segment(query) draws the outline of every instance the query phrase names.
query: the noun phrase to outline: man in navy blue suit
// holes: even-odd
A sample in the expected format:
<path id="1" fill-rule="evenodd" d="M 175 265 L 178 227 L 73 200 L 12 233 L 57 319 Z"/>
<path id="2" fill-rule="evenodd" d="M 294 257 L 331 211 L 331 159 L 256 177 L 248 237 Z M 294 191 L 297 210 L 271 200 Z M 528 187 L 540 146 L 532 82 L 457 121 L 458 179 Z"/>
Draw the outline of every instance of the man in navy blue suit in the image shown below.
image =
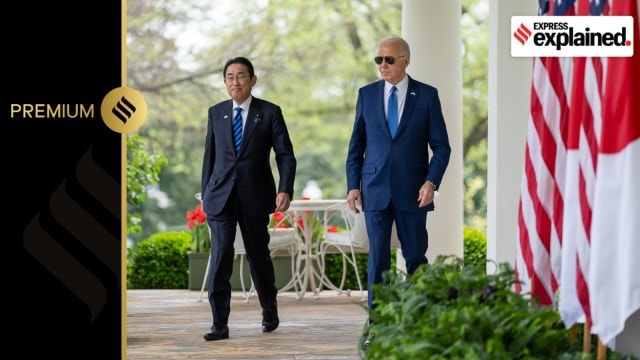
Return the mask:
<path id="1" fill-rule="evenodd" d="M 359 89 L 356 106 L 355 120 L 348 150 L 346 169 L 348 193 L 347 202 L 354 212 L 363 211 L 370 244 L 368 259 L 368 306 L 370 310 L 375 308 L 372 285 L 383 282 L 383 272 L 390 269 L 390 246 L 392 226 L 395 222 L 408 274 L 413 273 L 421 265 L 427 263 L 428 234 L 426 228 L 427 212 L 434 210 L 434 197 L 448 165 L 451 150 L 437 89 L 427 84 L 414 80 L 405 72 L 410 62 L 410 49 L 408 43 L 400 37 L 388 37 L 379 42 L 375 61 L 382 79 Z"/>
<path id="2" fill-rule="evenodd" d="M 231 288 L 230 279 L 233 267 L 236 226 L 240 228 L 252 277 L 262 310 L 262 331 L 273 332 L 279 325 L 276 297 L 277 293 L 274 270 L 268 246 L 270 238 L 268 231 L 269 215 L 274 212 L 287 211 L 292 197 L 297 163 L 282 111 L 278 105 L 253 96 L 251 92 L 257 80 L 252 63 L 244 57 L 237 57 L 227 61 L 223 69 L 224 83 L 231 98 L 208 108 L 208 123 L 203 161 L 201 190 L 203 205 L 211 235 L 211 257 L 208 278 L 208 299 L 212 310 L 213 324 L 210 331 L 203 336 L 206 341 L 225 339 L 229 337 L 228 321 L 230 312 Z M 270 156 L 273 149 L 279 173 L 279 182 L 277 188 L 270 164 Z"/>

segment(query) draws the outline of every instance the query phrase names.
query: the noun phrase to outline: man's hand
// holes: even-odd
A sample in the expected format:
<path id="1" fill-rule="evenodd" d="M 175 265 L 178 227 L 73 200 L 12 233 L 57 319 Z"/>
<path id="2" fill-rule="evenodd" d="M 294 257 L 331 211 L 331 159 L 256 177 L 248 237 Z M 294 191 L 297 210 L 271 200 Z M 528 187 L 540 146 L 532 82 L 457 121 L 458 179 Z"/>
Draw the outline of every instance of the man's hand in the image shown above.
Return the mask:
<path id="1" fill-rule="evenodd" d="M 418 203 L 419 201 L 419 207 L 424 207 L 432 203 L 435 196 L 435 191 L 436 187 L 430 180 L 426 180 L 419 190 Z"/>
<path id="2" fill-rule="evenodd" d="M 359 189 L 352 189 L 348 191 L 347 201 L 348 205 L 353 212 L 354 210 L 354 213 L 358 213 L 361 211 L 357 208 L 362 206 L 362 197 L 361 193 Z"/>
<path id="3" fill-rule="evenodd" d="M 281 192 L 277 194 L 276 199 L 276 207 L 274 212 L 281 212 L 285 211 L 289 208 L 290 202 L 290 197 L 289 193 Z"/>

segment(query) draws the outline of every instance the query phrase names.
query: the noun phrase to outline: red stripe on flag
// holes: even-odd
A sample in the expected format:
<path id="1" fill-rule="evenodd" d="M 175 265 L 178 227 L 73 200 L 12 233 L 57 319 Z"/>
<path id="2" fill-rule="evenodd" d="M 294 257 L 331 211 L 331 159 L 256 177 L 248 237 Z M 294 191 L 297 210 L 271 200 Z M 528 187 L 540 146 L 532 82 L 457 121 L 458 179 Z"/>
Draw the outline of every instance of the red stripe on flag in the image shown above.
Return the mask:
<path id="1" fill-rule="evenodd" d="M 565 147 L 567 128 L 568 107 L 563 75 L 562 65 L 557 58 L 543 58 L 534 60 L 534 77 L 531 91 L 529 132 L 526 149 L 523 180 L 519 212 L 519 251 L 527 269 L 527 274 L 520 274 L 519 279 L 530 286 L 531 293 L 544 305 L 552 305 L 559 285 L 561 258 L 561 239 L 564 203 L 561 189 L 564 177 Z M 523 201 L 528 205 L 523 207 Z"/>
<path id="2" fill-rule="evenodd" d="M 590 314 L 589 291 L 588 285 L 586 280 L 588 267 L 588 255 L 581 258 L 580 247 L 577 254 L 576 273 L 576 281 L 577 295 L 582 308 L 583 312 L 586 317 L 586 323 L 590 328 L 592 323 Z M 585 175 L 581 169 L 580 171 L 579 186 L 579 199 L 582 222 L 586 236 L 586 244 L 578 244 L 578 247 L 582 246 L 583 252 L 588 251 L 591 235 L 591 219 L 592 215 L 591 206 L 587 201 L 588 193 L 587 194 Z M 577 239 L 578 243 L 583 239 Z"/>

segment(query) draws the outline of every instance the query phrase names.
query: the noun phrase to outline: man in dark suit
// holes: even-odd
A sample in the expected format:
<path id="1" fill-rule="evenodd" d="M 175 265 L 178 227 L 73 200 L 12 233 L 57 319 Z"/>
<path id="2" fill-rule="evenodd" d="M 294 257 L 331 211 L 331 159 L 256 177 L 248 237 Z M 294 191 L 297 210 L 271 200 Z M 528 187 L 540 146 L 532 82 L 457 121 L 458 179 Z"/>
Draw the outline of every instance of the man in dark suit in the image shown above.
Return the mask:
<path id="1" fill-rule="evenodd" d="M 233 267 L 236 226 L 240 228 L 252 277 L 262 310 L 262 331 L 273 332 L 279 325 L 276 296 L 275 274 L 268 246 L 270 238 L 268 231 L 269 215 L 274 212 L 287 211 L 292 197 L 297 163 L 281 109 L 278 105 L 252 96 L 251 91 L 257 80 L 252 63 L 242 56 L 227 61 L 223 69 L 224 82 L 231 99 L 218 103 L 208 109 L 208 124 L 203 162 L 201 191 L 203 204 L 211 234 L 211 259 L 208 276 L 208 297 L 213 317 L 213 324 L 210 332 L 203 336 L 206 341 L 229 338 L 228 320 L 230 312 L 231 288 L 230 279 Z M 277 189 L 270 165 L 270 157 L 272 148 L 274 152 L 279 174 L 279 183 Z"/>
<path id="2" fill-rule="evenodd" d="M 398 235 L 407 270 L 411 274 L 422 264 L 427 263 L 428 234 L 426 228 L 427 212 L 434 210 L 434 198 L 448 164 L 451 150 L 437 89 L 429 85 L 415 80 L 406 74 L 406 69 L 410 63 L 410 47 L 404 39 L 397 37 L 389 37 L 379 42 L 375 60 L 382 79 L 359 89 L 353 130 L 349 145 L 346 166 L 348 194 L 347 201 L 352 211 L 359 212 L 359 206 L 364 213 L 370 248 L 368 258 L 368 306 L 371 311 L 375 307 L 372 285 L 383 282 L 383 272 L 390 269 L 390 245 L 392 226 L 395 220 Z M 430 158 L 429 149 L 433 152 Z"/>

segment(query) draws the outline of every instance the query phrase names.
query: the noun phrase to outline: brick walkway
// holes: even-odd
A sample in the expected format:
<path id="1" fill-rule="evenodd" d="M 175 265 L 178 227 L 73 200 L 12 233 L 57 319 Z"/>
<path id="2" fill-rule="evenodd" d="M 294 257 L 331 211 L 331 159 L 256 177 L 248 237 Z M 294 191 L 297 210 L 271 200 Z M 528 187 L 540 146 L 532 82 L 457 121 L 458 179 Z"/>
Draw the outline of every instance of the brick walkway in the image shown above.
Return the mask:
<path id="1" fill-rule="evenodd" d="M 207 342 L 202 338 L 211 325 L 211 311 L 205 295 L 202 301 L 198 301 L 200 291 L 184 290 L 127 290 L 127 360 L 148 359 L 259 359 L 263 360 L 288 359 L 302 359 L 309 360 L 322 359 L 343 360 L 360 359 L 357 345 L 366 317 L 366 302 L 361 301 L 360 294 L 352 296 L 340 295 L 332 291 L 323 291 L 318 299 L 309 293 L 299 301 L 293 292 L 280 293 L 278 297 L 280 325 L 274 333 L 262 333 L 261 328 L 261 310 L 255 294 L 248 303 L 244 303 L 240 292 L 234 292 L 231 305 L 230 327 L 230 339 Z"/>

